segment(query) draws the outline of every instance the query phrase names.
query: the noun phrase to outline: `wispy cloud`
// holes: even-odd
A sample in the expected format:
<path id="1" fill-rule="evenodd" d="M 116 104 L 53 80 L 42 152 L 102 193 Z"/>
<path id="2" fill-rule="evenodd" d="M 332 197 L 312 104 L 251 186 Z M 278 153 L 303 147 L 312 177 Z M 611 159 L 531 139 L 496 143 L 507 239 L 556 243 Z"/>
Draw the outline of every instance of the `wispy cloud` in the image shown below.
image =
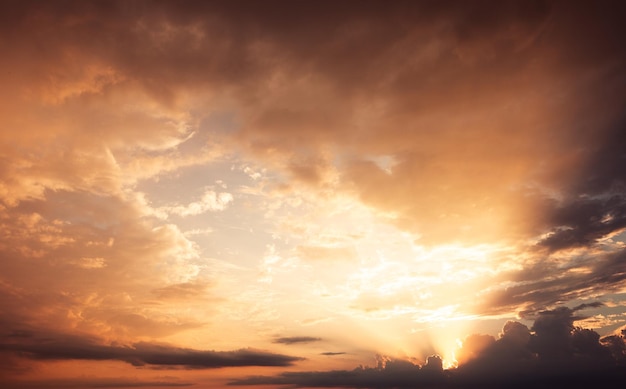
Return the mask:
<path id="1" fill-rule="evenodd" d="M 287 344 L 288 345 L 303 343 L 309 343 L 322 341 L 322 338 L 317 337 L 303 336 L 296 336 L 292 337 L 280 337 L 273 340 L 273 343 Z"/>
<path id="2" fill-rule="evenodd" d="M 160 207 L 156 210 L 157 214 L 166 217 L 169 215 L 175 215 L 185 217 L 199 215 L 211 211 L 221 211 L 227 208 L 229 204 L 233 201 L 233 194 L 226 192 L 217 192 L 209 190 L 204 193 L 201 199 L 186 205 L 172 205 Z"/>

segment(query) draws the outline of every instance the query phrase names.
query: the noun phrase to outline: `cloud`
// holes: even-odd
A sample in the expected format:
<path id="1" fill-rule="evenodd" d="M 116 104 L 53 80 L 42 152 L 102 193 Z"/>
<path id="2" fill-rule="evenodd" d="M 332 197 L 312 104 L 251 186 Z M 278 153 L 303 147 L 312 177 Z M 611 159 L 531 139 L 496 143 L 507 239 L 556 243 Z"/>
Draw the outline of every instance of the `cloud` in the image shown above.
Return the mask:
<path id="1" fill-rule="evenodd" d="M 586 247 L 594 245 L 602 239 L 623 231 L 626 226 L 626 201 L 623 195 L 614 191 L 608 191 L 593 197 L 585 193 L 579 193 L 576 199 L 556 208 L 552 216 L 554 226 L 539 243 L 539 245 L 553 251 L 578 247 Z M 625 181 L 617 181 L 615 185 L 622 185 Z"/>
<path id="2" fill-rule="evenodd" d="M 273 343 L 277 343 L 289 345 L 301 343 L 305 343 L 318 342 L 322 340 L 323 339 L 318 337 L 300 336 L 296 336 L 294 337 L 281 337 L 273 340 Z"/>
<path id="3" fill-rule="evenodd" d="M 94 258 L 84 257 L 72 262 L 77 266 L 87 269 L 98 269 L 102 268 L 106 266 L 106 261 L 104 258 L 98 257 Z"/>
<path id="4" fill-rule="evenodd" d="M 20 159 L 22 164 L 7 164 L 6 200 L 14 202 L 25 196 L 39 196 L 45 187 L 85 187 L 112 190 L 135 177 L 151 176 L 205 159 L 183 157 L 184 161 L 168 157 L 193 134 L 203 117 L 198 106 L 235 112 L 241 125 L 225 137 L 212 132 L 210 138 L 260 160 L 268 168 L 315 189 L 331 189 L 350 194 L 393 217 L 392 221 L 430 244 L 453 238 L 474 243 L 503 237 L 518 238 L 559 227 L 536 220 L 542 217 L 558 222 L 551 209 L 543 209 L 544 195 L 528 193 L 528 181 L 547 192 L 569 192 L 573 182 L 586 180 L 578 172 L 610 164 L 606 174 L 618 174 L 615 157 L 600 157 L 602 149 L 617 157 L 620 149 L 602 145 L 619 123 L 621 91 L 608 86 L 623 82 L 623 55 L 618 37 L 622 31 L 619 3 L 583 5 L 541 1 L 525 3 L 506 1 L 498 4 L 453 2 L 441 4 L 403 2 L 308 6 L 272 3 L 281 10 L 278 17 L 271 6 L 157 2 L 139 2 L 133 7 L 117 1 L 106 6 L 70 4 L 61 11 L 39 3 L 16 4 L 2 30 L 14 41 L 1 65 L 12 75 L 3 89 L 7 106 L 6 127 L 23 129 L 11 141 L 47 155 L 45 167 L 28 153 L 6 148 L 12 160 Z M 169 211 L 188 216 L 212 207 L 204 200 L 189 207 L 173 205 Z M 389 172 L 370 161 L 382 157 L 398 161 Z M 28 144 L 39 137 L 43 143 L 55 142 L 59 147 L 46 151 Z M 594 231 L 582 231 L 573 240 L 594 239 Z M 163 157 L 175 166 L 164 166 Z M 46 53 L 32 47 L 47 47 Z"/>
<path id="5" fill-rule="evenodd" d="M 626 277 L 626 252 L 620 244 L 614 246 L 598 245 L 573 251 L 548 254 L 544 252 L 536 253 L 531 250 L 527 253 L 520 269 L 504 272 L 492 280 L 493 284 L 481 293 L 481 298 L 477 300 L 475 308 L 484 313 L 498 313 L 516 311 L 522 316 L 537 312 L 548 306 L 553 306 L 563 301 L 592 298 L 603 293 L 619 292 Z"/>
<path id="6" fill-rule="evenodd" d="M 148 334 L 153 337 L 162 337 L 174 334 L 188 330 L 202 327 L 205 323 L 192 320 L 188 318 L 181 318 L 159 317 L 159 315 L 149 315 L 127 312 L 123 309 L 115 310 L 116 309 L 109 310 L 103 309 L 102 312 L 92 314 L 97 317 L 100 316 L 103 321 L 115 328 L 115 333 L 140 337 Z"/>
<path id="7" fill-rule="evenodd" d="M 481 353 L 495 342 L 495 338 L 490 335 L 473 334 L 467 337 L 466 337 L 463 343 L 463 348 L 458 351 L 455 356 L 459 364 L 463 365 L 471 360 L 476 358 Z"/>
<path id="8" fill-rule="evenodd" d="M 190 204 L 169 203 L 153 212 L 137 188 L 145 182 L 220 158 L 242 159 L 241 166 L 263 166 L 262 176 L 249 172 L 261 188 L 284 188 L 270 193 L 277 198 L 301 190 L 321 204 L 330 197 L 344 196 L 364 204 L 376 216 L 408 232 L 415 245 L 497 243 L 517 251 L 483 274 L 490 279 L 459 298 L 465 310 L 486 314 L 508 314 L 518 311 L 526 317 L 565 301 L 621 290 L 625 276 L 625 251 L 606 240 L 626 229 L 624 106 L 625 54 L 622 41 L 624 5 L 619 1 L 583 4 L 561 1 L 444 2 L 378 1 L 307 4 L 284 2 L 66 2 L 62 8 L 43 2 L 12 2 L 0 16 L 2 86 L 0 94 L 0 164 L 0 310 L 23 321 L 47 323 L 53 329 L 79 328 L 106 336 L 165 336 L 201 324 L 199 319 L 178 317 L 192 300 L 204 296 L 202 274 L 210 273 L 199 247 L 169 222 L 231 207 L 233 194 L 209 190 Z M 415 313 L 415 303 L 439 304 L 410 265 L 398 271 L 396 287 L 366 276 L 352 306 L 365 310 L 392 309 Z M 295 254 L 304 260 L 352 258 L 362 254 L 346 241 L 330 244 L 277 237 L 295 244 Z M 510 347 L 501 339 L 475 338 L 474 361 L 485 350 Z M 548 317 L 559 323 L 572 318 L 565 312 L 538 318 L 537 338 L 550 329 Z M 506 339 L 520 341 L 527 333 L 512 323 Z M 580 332 L 575 344 L 595 344 L 593 333 Z M 211 122 L 212 115 L 233 117 L 229 124 Z M 154 306 L 155 297 L 175 304 Z M 369 293 L 374 284 L 386 293 Z"/>
<path id="9" fill-rule="evenodd" d="M 104 344 L 96 337 L 46 332 L 6 332 L 0 344 L 0 352 L 18 355 L 36 360 L 114 360 L 126 362 L 134 366 L 179 367 L 194 369 L 251 366 L 289 366 L 302 358 L 251 349 L 242 349 L 234 351 L 213 351 L 182 348 L 169 345 L 144 342 L 139 342 L 128 345 Z"/>
<path id="10" fill-rule="evenodd" d="M 186 205 L 173 205 L 160 207 L 156 210 L 157 214 L 174 215 L 182 216 L 182 217 L 199 215 L 208 211 L 221 211 L 226 209 L 233 200 L 232 194 L 227 192 L 222 192 L 218 193 L 208 189 L 199 201 L 196 201 Z"/>
<path id="11" fill-rule="evenodd" d="M 204 293 L 209 287 L 208 283 L 198 282 L 186 282 L 184 283 L 174 284 L 159 288 L 152 291 L 159 300 L 181 300 L 201 298 Z"/>
<path id="12" fill-rule="evenodd" d="M 584 318 L 573 314 L 588 306 L 583 305 L 573 308 L 562 307 L 539 312 L 531 329 L 518 322 L 507 322 L 499 338 L 479 350 L 474 359 L 467 361 L 458 368 L 456 377 L 459 381 L 479 385 L 502 385 L 517 382 L 521 385 L 546 385 L 559 384 L 577 387 L 591 384 L 600 386 L 609 385 L 617 379 L 624 379 L 623 361 L 611 356 L 610 349 L 595 331 L 574 326 L 574 322 Z M 613 350 L 624 344 L 624 338 L 614 339 Z M 471 342 L 467 342 L 467 347 L 473 347 Z"/>
<path id="13" fill-rule="evenodd" d="M 608 355 L 599 342 L 600 335 L 591 330 L 583 329 L 574 327 L 574 322 L 585 317 L 574 316 L 574 313 L 584 308 L 598 306 L 598 304 L 583 304 L 573 308 L 560 307 L 553 310 L 541 311 L 536 319 L 532 328 L 534 335 L 530 341 L 529 348 L 535 350 L 540 360 L 548 360 L 552 361 L 566 359 L 571 359 L 576 356 L 590 354 L 595 362 L 604 362 Z"/>
<path id="14" fill-rule="evenodd" d="M 599 303 L 595 302 L 570 308 L 564 307 L 539 312 L 531 329 L 519 322 L 507 321 L 497 339 L 489 335 L 474 334 L 467 337 L 458 353 L 459 367 L 443 370 L 441 357 L 431 355 L 422 366 L 409 361 L 379 356 L 377 367 L 359 367 L 353 370 L 340 370 L 321 372 L 287 372 L 272 376 L 254 376 L 231 381 L 230 385 L 294 385 L 298 387 L 356 387 L 379 388 L 416 387 L 423 385 L 432 385 L 442 388 L 475 387 L 493 388 L 506 387 L 552 387 L 556 385 L 566 385 L 570 387 L 584 387 L 591 385 L 598 387 L 618 387 L 626 376 L 623 369 L 626 365 L 626 338 L 616 335 L 601 338 L 595 331 L 574 326 L 575 322 L 584 318 L 574 313 L 590 307 L 599 307 Z"/>
<path id="15" fill-rule="evenodd" d="M 445 375 L 440 364 L 436 362 L 438 357 L 431 357 L 430 364 L 425 364 L 423 368 L 408 361 L 385 358 L 381 359 L 376 367 L 359 367 L 353 370 L 339 370 L 323 372 L 286 372 L 273 377 L 263 376 L 249 377 L 231 381 L 229 385 L 294 385 L 298 387 L 365 387 L 370 388 L 413 387 L 420 384 L 427 385 L 439 384 L 445 382 Z"/>
<path id="16" fill-rule="evenodd" d="M 76 378 L 71 380 L 57 379 L 49 379 L 44 381 L 34 380 L 23 380 L 7 381 L 3 383 L 12 388 L 114 388 L 145 387 L 149 388 L 160 387 L 186 387 L 194 385 L 194 383 L 183 381 L 179 381 L 170 379 L 156 380 L 141 380 L 129 378 L 96 378 L 92 379 L 84 378 Z"/>
<path id="17" fill-rule="evenodd" d="M 70 4 L 61 11 L 40 3 L 16 4 L 2 28 L 13 38 L 1 66 L 11 76 L 2 91 L 5 127 L 22 129 L 5 137 L 2 150 L 7 161 L 0 170 L 0 193 L 6 205 L 33 198 L 44 199 L 47 190 L 126 194 L 138 181 L 210 160 L 214 155 L 235 154 L 261 163 L 275 186 L 289 179 L 292 189 L 303 183 L 310 191 L 352 196 L 419 239 L 420 245 L 456 241 L 468 244 L 507 240 L 512 245 L 546 235 L 540 246 L 555 250 L 590 244 L 623 227 L 623 200 L 603 197 L 623 179 L 619 166 L 623 152 L 621 90 L 609 86 L 623 82 L 622 27 L 619 2 L 605 6 L 542 2 L 461 3 L 429 4 L 406 2 L 306 6 L 280 3 L 280 18 L 268 6 L 157 2 L 139 2 L 132 7 L 120 2 L 103 5 Z M 191 204 L 170 204 L 156 210 L 164 215 L 190 216 L 231 206 L 230 194 L 209 191 Z M 326 247 L 302 244 L 298 254 L 308 258 L 353 257 L 351 247 Z M 213 109 L 235 116 L 238 124 L 228 131 L 202 128 Z M 206 145 L 190 154 L 182 152 L 197 140 Z M 395 161 L 392 167 L 375 163 L 382 157 Z M 45 53 L 32 47 L 48 47 Z"/>
<path id="18" fill-rule="evenodd" d="M 455 3 L 440 7 L 419 5 L 407 6 L 402 13 L 392 6 L 381 11 L 379 21 L 411 19 L 415 28 L 396 31 L 385 25 L 381 35 L 375 36 L 381 26 L 369 16 L 369 8 L 359 10 L 352 36 L 335 33 L 334 19 L 326 26 L 336 34 L 337 45 L 309 45 L 310 75 L 298 84 L 285 82 L 276 88 L 267 107 L 259 105 L 259 113 L 241 135 L 242 142 L 249 142 L 254 151 L 267 150 L 265 156 L 289 169 L 301 154 L 324 154 L 324 144 L 331 144 L 341 157 L 338 167 L 342 189 L 349 190 L 362 201 L 394 216 L 392 220 L 404 228 L 419 234 L 424 243 L 434 243 L 456 239 L 467 242 L 532 235 L 545 226 L 536 220 L 542 218 L 544 194 L 532 194 L 524 185 L 531 181 L 547 191 L 565 191 L 577 168 L 585 166 L 591 150 L 580 155 L 567 151 L 602 143 L 594 135 L 609 133 L 619 111 L 613 108 L 599 129 L 581 129 L 588 144 L 573 136 L 574 117 L 583 116 L 590 122 L 603 115 L 594 112 L 597 106 L 585 101 L 581 112 L 572 112 L 572 106 L 578 106 L 577 90 L 587 90 L 592 82 L 576 82 L 578 71 L 610 65 L 610 49 L 593 45 L 589 39 L 579 42 L 569 39 L 567 33 L 582 24 L 590 26 L 592 36 L 617 49 L 611 28 L 617 28 L 614 20 L 610 28 L 596 27 L 601 10 L 565 9 L 562 3 L 537 2 L 526 6 L 508 1 L 500 6 L 480 4 L 464 8 Z M 345 107 L 354 120 L 326 105 L 338 92 L 331 87 L 348 81 L 355 81 L 334 105 Z M 383 170 L 363 154 L 392 156 L 397 162 L 390 172 Z M 376 42 L 369 47 L 368 55 L 377 59 L 358 62 L 360 40 Z M 603 65 L 584 62 L 578 53 L 585 50 L 601 54 Z M 315 107 L 319 114 L 332 119 L 323 122 L 311 120 L 311 100 L 319 100 L 318 95 L 326 98 Z M 312 157 L 296 167 L 305 172 L 319 172 L 321 164 Z M 552 97 L 571 76 L 571 87 L 558 102 Z M 543 58 L 544 71 L 538 72 L 531 62 Z M 621 78 L 616 68 L 598 77 Z M 571 73 L 558 72 L 576 59 Z M 485 24 L 478 28 L 474 22 L 478 14 Z M 301 144 L 305 151 L 294 154 L 294 146 Z M 276 45 L 290 38 L 276 38 Z M 603 90 L 592 90 L 601 97 Z M 557 47 L 558 55 L 549 55 Z"/>
<path id="19" fill-rule="evenodd" d="M 26 316 L 32 320 L 46 322 L 54 326 L 75 325 L 79 322 L 94 324 L 92 314 L 114 307 L 121 310 L 134 309 L 136 314 L 146 311 L 134 303 L 151 297 L 149 291 L 158 287 L 193 281 L 197 271 L 194 262 L 198 255 L 195 247 L 175 225 L 157 225 L 142 219 L 141 207 L 133 201 L 121 196 L 60 190 L 46 193 L 45 199 L 32 199 L 1 211 L 0 228 L 5 239 L 0 246 L 0 266 L 4 284 L 0 291 L 13 297 L 0 301 L 3 311 Z M 160 262 L 160 270 L 151 265 L 157 257 Z"/>
<path id="20" fill-rule="evenodd" d="M 320 355 L 331 356 L 344 355 L 348 353 L 344 352 L 322 352 L 324 353 L 320 353 Z"/>
<path id="21" fill-rule="evenodd" d="M 301 245 L 296 248 L 297 255 L 304 260 L 315 261 L 326 261 L 330 263 L 346 261 L 354 261 L 357 257 L 354 247 L 336 246 L 303 246 Z"/>

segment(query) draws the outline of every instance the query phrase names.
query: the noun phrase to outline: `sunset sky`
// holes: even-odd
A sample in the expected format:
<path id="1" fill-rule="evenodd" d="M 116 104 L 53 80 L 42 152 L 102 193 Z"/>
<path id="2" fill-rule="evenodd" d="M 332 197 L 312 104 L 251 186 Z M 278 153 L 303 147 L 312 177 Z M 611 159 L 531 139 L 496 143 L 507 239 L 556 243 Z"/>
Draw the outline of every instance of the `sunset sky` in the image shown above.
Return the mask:
<path id="1" fill-rule="evenodd" d="M 14 1 L 0 0 L 0 386 L 4 388 L 177 387 L 210 388 L 419 387 L 458 388 L 577 382 L 584 372 L 588 388 L 626 376 L 626 1 Z"/>

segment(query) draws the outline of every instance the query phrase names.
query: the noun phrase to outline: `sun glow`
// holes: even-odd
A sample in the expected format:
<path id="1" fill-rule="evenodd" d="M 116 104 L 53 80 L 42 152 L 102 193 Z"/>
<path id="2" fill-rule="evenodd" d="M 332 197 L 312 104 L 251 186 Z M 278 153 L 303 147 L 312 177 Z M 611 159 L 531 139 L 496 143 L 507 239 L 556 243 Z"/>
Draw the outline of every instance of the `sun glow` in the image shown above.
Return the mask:
<path id="1" fill-rule="evenodd" d="M 0 387 L 223 387 L 231 385 L 315 387 L 421 387 L 443 368 L 459 367 L 451 386 L 466 387 L 458 377 L 484 364 L 488 379 L 501 352 L 533 358 L 559 340 L 572 361 L 588 362 L 576 343 L 595 339 L 586 331 L 565 342 L 566 329 L 583 324 L 603 335 L 626 326 L 626 214 L 624 113 L 626 66 L 624 7 L 616 2 L 391 2 L 380 0 L 341 3 L 305 1 L 186 2 L 167 0 L 115 1 L 105 7 L 95 0 L 71 0 L 58 7 L 39 1 L 2 3 L 0 39 L 0 235 Z M 620 338 L 605 339 L 622 365 Z M 599 337 L 590 348 L 592 360 L 603 345 Z M 522 348 L 532 328 L 531 345 Z"/>

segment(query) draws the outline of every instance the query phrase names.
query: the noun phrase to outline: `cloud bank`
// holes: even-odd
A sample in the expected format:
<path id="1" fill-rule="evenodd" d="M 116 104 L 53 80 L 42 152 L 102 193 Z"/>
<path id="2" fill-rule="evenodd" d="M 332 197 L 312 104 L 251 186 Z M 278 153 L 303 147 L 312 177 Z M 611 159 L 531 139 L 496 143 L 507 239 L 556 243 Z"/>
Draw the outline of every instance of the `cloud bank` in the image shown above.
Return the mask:
<path id="1" fill-rule="evenodd" d="M 302 358 L 250 349 L 244 349 L 233 351 L 211 351 L 182 348 L 169 345 L 144 342 L 140 342 L 128 345 L 103 344 L 101 340 L 91 336 L 84 336 L 69 334 L 41 333 L 19 330 L 4 334 L 0 348 L 0 353 L 7 353 L 35 360 L 112 360 L 125 362 L 137 367 L 146 366 L 173 368 L 180 367 L 190 369 L 199 369 L 248 366 L 289 366 Z"/>
<path id="2" fill-rule="evenodd" d="M 407 360 L 380 357 L 376 367 L 359 367 L 353 370 L 341 370 L 318 372 L 287 372 L 274 376 L 253 376 L 231 381 L 230 385 L 292 385 L 298 387 L 341 387 L 386 388 L 434 387 L 443 388 L 499 388 L 503 387 L 522 388 L 530 387 L 549 388 L 554 386 L 577 388 L 589 387 L 618 388 L 626 377 L 626 330 L 622 330 L 620 335 L 612 335 L 601 338 L 595 331 L 575 326 L 576 321 L 585 318 L 576 313 L 588 307 L 598 307 L 598 302 L 570 308 L 564 307 L 539 312 L 531 328 L 519 322 L 510 321 L 505 324 L 497 339 L 490 335 L 472 334 L 465 339 L 462 347 L 457 352 L 458 368 L 443 369 L 441 357 L 431 355 L 422 366 Z"/>

